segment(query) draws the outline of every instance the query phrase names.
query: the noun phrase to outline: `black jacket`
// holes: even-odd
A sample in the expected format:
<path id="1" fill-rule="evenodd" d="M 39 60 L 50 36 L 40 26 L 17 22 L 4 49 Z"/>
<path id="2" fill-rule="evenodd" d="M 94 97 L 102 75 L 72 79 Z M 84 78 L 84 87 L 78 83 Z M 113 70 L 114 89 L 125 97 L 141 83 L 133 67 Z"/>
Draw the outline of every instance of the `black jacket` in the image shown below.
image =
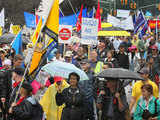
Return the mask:
<path id="1" fill-rule="evenodd" d="M 120 54 L 122 53 L 118 52 L 115 56 L 115 57 L 117 60 L 120 68 L 129 69 L 129 58 L 127 53 Z"/>
<path id="2" fill-rule="evenodd" d="M 84 107 L 85 101 L 85 97 L 83 93 L 78 89 L 77 88 L 73 94 L 73 89 L 69 87 L 69 88 L 64 89 L 62 93 L 57 93 L 56 96 L 56 102 L 58 106 L 59 106 L 65 103 L 65 108 L 64 108 L 62 113 L 61 120 L 84 120 L 85 118 L 85 105 Z"/>
<path id="3" fill-rule="evenodd" d="M 41 106 L 34 98 L 30 97 L 29 97 L 24 100 L 18 105 L 14 107 L 13 108 L 13 113 L 11 115 L 12 119 L 15 120 L 42 120 L 43 116 L 43 110 Z"/>
<path id="4" fill-rule="evenodd" d="M 6 71 L 4 70 L 0 70 L 0 98 L 6 98 L 8 86 L 6 80 L 7 80 L 6 77 Z"/>

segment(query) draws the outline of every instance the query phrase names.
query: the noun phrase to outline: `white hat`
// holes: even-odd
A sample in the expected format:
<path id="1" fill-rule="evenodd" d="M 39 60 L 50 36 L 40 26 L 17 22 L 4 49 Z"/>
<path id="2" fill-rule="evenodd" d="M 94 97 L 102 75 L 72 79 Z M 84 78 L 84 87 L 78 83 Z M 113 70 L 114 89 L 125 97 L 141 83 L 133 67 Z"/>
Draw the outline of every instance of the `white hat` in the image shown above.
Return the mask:
<path id="1" fill-rule="evenodd" d="M 5 59 L 3 65 L 7 65 L 11 66 L 11 60 L 10 59 L 6 59 L 6 61 Z"/>
<path id="2" fill-rule="evenodd" d="M 66 57 L 71 57 L 73 55 L 72 52 L 73 51 L 66 51 L 65 56 Z"/>

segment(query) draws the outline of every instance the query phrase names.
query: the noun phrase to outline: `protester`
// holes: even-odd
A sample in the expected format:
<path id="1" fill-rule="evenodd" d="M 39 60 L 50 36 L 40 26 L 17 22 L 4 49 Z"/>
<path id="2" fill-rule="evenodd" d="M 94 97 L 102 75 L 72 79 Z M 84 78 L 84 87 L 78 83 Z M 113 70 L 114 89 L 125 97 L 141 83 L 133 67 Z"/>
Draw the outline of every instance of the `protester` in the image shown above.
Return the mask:
<path id="1" fill-rule="evenodd" d="M 141 87 L 146 84 L 148 84 L 152 85 L 153 89 L 153 96 L 157 97 L 155 98 L 159 97 L 159 90 L 157 85 L 148 78 L 149 76 L 149 70 L 146 68 L 142 68 L 139 72 L 141 76 L 144 80 L 138 81 L 134 84 L 132 91 L 132 95 L 130 105 L 130 112 L 131 114 L 134 110 L 133 109 L 136 104 L 137 106 L 137 102 L 142 94 Z"/>
<path id="2" fill-rule="evenodd" d="M 92 72 L 95 72 L 95 70 L 97 63 L 97 54 L 96 50 L 92 50 L 90 53 L 90 57 L 89 61 L 90 65 L 90 68 Z"/>
<path id="3" fill-rule="evenodd" d="M 64 104 L 65 102 L 65 106 L 63 110 L 61 120 L 85 120 L 85 115 L 87 116 L 85 108 L 85 96 L 83 92 L 78 87 L 78 83 L 80 79 L 80 78 L 78 74 L 73 72 L 69 74 L 69 79 L 70 87 L 67 88 L 62 91 L 62 86 L 60 85 L 58 86 L 58 90 L 56 96 L 56 102 L 58 106 L 60 106 Z"/>
<path id="4" fill-rule="evenodd" d="M 113 52 L 112 51 L 108 51 L 107 53 L 107 57 L 105 58 L 104 63 L 107 62 L 113 63 L 112 64 L 114 68 L 118 68 L 119 67 L 118 62 L 116 58 L 113 58 Z"/>
<path id="5" fill-rule="evenodd" d="M 12 75 L 12 93 L 10 93 L 10 98 L 9 102 L 10 104 L 15 101 L 17 101 L 18 98 L 19 100 L 19 95 L 17 93 L 18 90 L 21 82 L 22 82 L 24 73 L 24 69 L 20 67 L 17 67 L 13 70 Z M 17 94 L 18 96 L 16 99 Z"/>
<path id="6" fill-rule="evenodd" d="M 100 89 L 99 95 L 97 99 L 97 108 L 100 110 L 102 110 L 102 118 L 100 119 L 105 120 L 126 120 L 125 116 L 126 112 L 125 111 L 127 110 L 128 106 L 125 93 L 123 90 L 119 91 L 119 87 L 118 87 L 120 82 L 119 80 L 119 83 L 117 79 L 108 79 L 106 83 L 105 82 L 102 88 L 102 86 L 98 87 L 100 88 L 99 91 Z"/>
<path id="7" fill-rule="evenodd" d="M 58 86 L 61 85 L 61 90 L 65 90 L 64 89 L 69 87 L 69 85 L 66 81 L 59 77 L 54 83 L 53 85 L 49 86 L 49 87 L 45 93 L 40 101 L 40 103 L 42 106 L 46 115 L 46 120 L 61 120 L 61 117 L 62 111 L 64 107 L 64 106 L 65 105 L 57 106 L 55 99 L 56 93 L 58 89 Z"/>
<path id="8" fill-rule="evenodd" d="M 158 98 L 157 100 L 157 98 L 153 96 L 153 89 L 152 85 L 148 84 L 146 84 L 142 86 L 141 89 L 142 93 L 142 97 L 138 100 L 136 108 L 134 115 L 134 120 L 159 120 L 160 118 L 160 102 Z"/>
<path id="9" fill-rule="evenodd" d="M 130 47 L 129 48 L 130 53 L 128 54 L 129 58 L 129 69 L 136 72 L 139 70 L 139 65 L 140 67 L 139 62 L 140 58 L 141 60 L 140 55 L 137 50 L 137 47 L 133 45 Z"/>
<path id="10" fill-rule="evenodd" d="M 129 69 L 129 60 L 128 55 L 125 51 L 125 47 L 124 44 L 120 44 L 119 48 L 119 52 L 115 54 L 115 58 L 117 59 L 120 69 L 121 68 Z"/>
<path id="11" fill-rule="evenodd" d="M 41 106 L 32 96 L 32 86 L 28 83 L 23 83 L 21 88 L 20 91 L 20 96 L 19 100 L 15 103 L 16 102 L 13 102 L 9 110 L 10 118 L 12 120 L 23 120 L 21 119 L 26 120 L 42 120 L 43 116 L 44 118 L 43 111 L 43 110 Z"/>
<path id="12" fill-rule="evenodd" d="M 104 38 L 100 38 L 100 40 L 98 46 L 98 51 L 97 49 L 98 58 L 97 56 L 98 61 L 104 61 L 104 60 L 106 56 L 107 51 L 106 46 L 106 42 Z"/>
<path id="13" fill-rule="evenodd" d="M 80 81 L 79 84 L 80 89 L 83 90 L 84 94 L 85 93 L 86 104 L 85 102 L 86 106 L 85 104 L 87 110 L 85 111 L 89 112 L 85 114 L 88 114 L 89 120 L 95 120 L 94 109 L 94 103 L 93 105 L 94 101 L 93 91 L 94 87 L 94 73 L 91 71 L 89 61 L 88 59 L 84 59 L 83 61 L 82 59 L 81 66 L 82 70 L 86 73 L 89 79 L 89 80 Z"/>

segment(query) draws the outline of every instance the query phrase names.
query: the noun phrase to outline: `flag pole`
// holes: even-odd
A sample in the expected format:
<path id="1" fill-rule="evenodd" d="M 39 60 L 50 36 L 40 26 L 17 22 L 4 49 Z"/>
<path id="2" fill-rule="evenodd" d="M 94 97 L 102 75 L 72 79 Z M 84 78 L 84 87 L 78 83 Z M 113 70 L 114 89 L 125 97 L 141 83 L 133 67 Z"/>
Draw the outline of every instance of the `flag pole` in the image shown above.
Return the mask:
<path id="1" fill-rule="evenodd" d="M 32 56 L 27 64 L 27 67 L 25 69 L 24 74 L 22 78 L 22 80 L 18 89 L 17 94 L 16 92 L 16 96 L 14 100 L 15 103 L 18 97 L 18 93 L 19 94 L 21 88 L 24 81 L 24 79 L 27 73 L 27 69 L 28 70 L 31 63 L 32 58 L 37 45 L 38 41 L 39 38 L 43 28 L 44 28 L 45 25 L 47 21 L 49 14 L 52 8 L 53 4 L 55 0 L 52 0 L 52 3 L 49 10 L 47 14 L 48 14 L 48 15 L 45 19 L 45 21 L 42 25 L 41 29 L 39 33 L 35 44 L 33 48 L 33 52 L 31 56 Z M 40 22 L 40 21 L 39 20 L 39 22 Z"/>

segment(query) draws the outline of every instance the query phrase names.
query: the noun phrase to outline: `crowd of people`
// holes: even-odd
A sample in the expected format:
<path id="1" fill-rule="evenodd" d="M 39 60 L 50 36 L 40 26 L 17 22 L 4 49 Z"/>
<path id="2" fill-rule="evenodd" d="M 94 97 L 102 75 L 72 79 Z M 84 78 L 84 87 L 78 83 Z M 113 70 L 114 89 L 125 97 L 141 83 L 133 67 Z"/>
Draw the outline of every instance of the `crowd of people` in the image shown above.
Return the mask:
<path id="1" fill-rule="evenodd" d="M 30 54 L 34 47 L 30 43 L 25 47 L 22 55 L 16 54 L 14 49 L 13 49 L 7 44 L 1 44 L 0 47 L 0 98 L 1 117 L 4 120 L 40 120 L 44 119 L 49 120 L 132 120 L 160 120 L 160 100 L 158 99 L 159 95 L 160 71 L 160 36 L 157 41 L 154 34 L 145 35 L 140 40 L 136 34 L 131 37 L 98 37 L 98 45 L 88 46 L 77 43 L 65 44 L 58 44 L 57 48 L 51 52 L 50 56 L 45 64 L 53 62 L 60 61 L 72 64 L 85 72 L 89 79 L 81 82 L 79 73 L 73 72 L 69 74 L 68 78 L 63 78 L 60 76 L 52 76 L 45 71 L 41 70 L 35 79 L 41 86 L 36 93 L 33 94 L 32 90 L 36 88 L 31 83 L 35 80 L 28 80 L 29 77 L 23 77 Z M 124 68 L 138 73 L 144 80 L 133 80 L 127 85 L 120 89 L 121 81 L 117 79 L 109 78 L 104 78 L 102 81 L 100 78 L 94 77 L 104 70 L 109 68 Z"/>

